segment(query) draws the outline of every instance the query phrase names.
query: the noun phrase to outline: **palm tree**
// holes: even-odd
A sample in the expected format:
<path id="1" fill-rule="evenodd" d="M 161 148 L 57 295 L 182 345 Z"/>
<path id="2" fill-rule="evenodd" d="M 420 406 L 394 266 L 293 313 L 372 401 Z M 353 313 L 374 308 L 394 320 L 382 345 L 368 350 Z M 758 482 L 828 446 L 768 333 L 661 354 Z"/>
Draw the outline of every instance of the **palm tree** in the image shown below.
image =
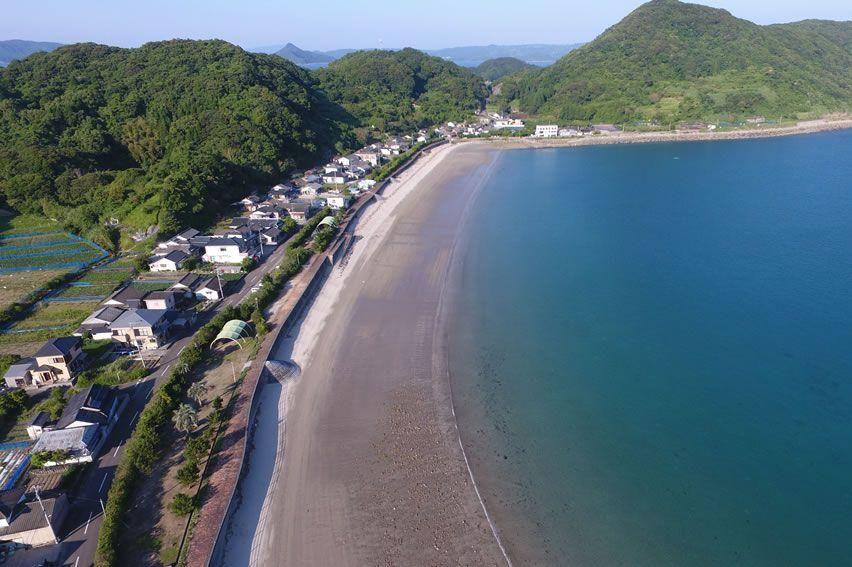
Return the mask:
<path id="1" fill-rule="evenodd" d="M 194 430 L 197 425 L 197 411 L 190 404 L 182 403 L 175 411 L 173 417 L 173 421 L 177 430 L 187 434 Z"/>
<path id="2" fill-rule="evenodd" d="M 198 381 L 193 383 L 187 390 L 187 394 L 189 398 L 194 400 L 200 408 L 203 399 L 209 388 L 202 382 Z"/>

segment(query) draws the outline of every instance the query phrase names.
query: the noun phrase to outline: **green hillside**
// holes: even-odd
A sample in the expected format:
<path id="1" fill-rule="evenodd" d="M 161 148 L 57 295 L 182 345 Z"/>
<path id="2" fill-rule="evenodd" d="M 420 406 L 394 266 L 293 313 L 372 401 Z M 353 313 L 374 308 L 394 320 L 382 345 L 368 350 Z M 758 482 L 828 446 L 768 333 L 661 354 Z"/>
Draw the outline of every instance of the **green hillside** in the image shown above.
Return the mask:
<path id="1" fill-rule="evenodd" d="M 655 119 L 663 122 L 690 119 L 759 114 L 774 116 L 849 110 L 852 106 L 852 51 L 850 47 L 851 22 L 826 22 L 812 21 L 764 27 L 735 17 L 724 10 L 670 0 L 655 0 L 643 5 L 588 44 L 572 52 L 547 69 L 521 72 L 503 82 L 501 103 L 531 113 L 564 121 L 597 121 L 618 122 L 636 119 Z"/>
<path id="2" fill-rule="evenodd" d="M 313 88 L 310 73 L 276 56 L 251 54 L 223 41 L 174 41 L 147 44 L 135 50 L 91 44 L 64 46 L 50 53 L 37 53 L 0 71 L 0 198 L 17 211 L 44 214 L 62 220 L 68 228 L 106 243 L 116 235 L 104 228 L 104 221 L 117 218 L 128 232 L 155 224 L 167 232 L 186 224 L 201 225 L 219 209 L 258 184 L 274 180 L 293 167 L 312 164 L 347 133 L 338 123 L 344 113 Z"/>
<path id="3" fill-rule="evenodd" d="M 485 61 L 473 69 L 476 74 L 486 80 L 491 81 L 495 81 L 508 75 L 514 74 L 526 69 L 531 69 L 535 68 L 534 66 L 514 57 L 502 57 L 500 58 L 490 59 Z"/>
<path id="4" fill-rule="evenodd" d="M 481 78 L 451 62 L 411 49 L 404 49 L 399 51 L 372 50 L 355 52 L 333 62 L 327 67 L 316 72 L 319 83 L 331 100 L 340 104 L 355 116 L 363 126 L 372 127 L 382 131 L 403 131 L 451 120 L 462 120 L 483 105 L 487 92 Z"/>

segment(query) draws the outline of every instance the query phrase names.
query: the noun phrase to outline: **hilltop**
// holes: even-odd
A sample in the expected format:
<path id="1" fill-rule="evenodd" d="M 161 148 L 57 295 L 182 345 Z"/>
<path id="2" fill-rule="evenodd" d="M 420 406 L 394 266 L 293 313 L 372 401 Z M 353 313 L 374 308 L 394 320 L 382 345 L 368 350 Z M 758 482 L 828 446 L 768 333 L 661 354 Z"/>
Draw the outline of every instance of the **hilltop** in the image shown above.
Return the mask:
<path id="1" fill-rule="evenodd" d="M 495 81 L 508 75 L 514 74 L 524 70 L 534 68 L 534 66 L 514 57 L 503 57 L 487 60 L 474 68 L 473 71 L 482 78 L 489 81 Z"/>
<path id="2" fill-rule="evenodd" d="M 451 62 L 409 48 L 398 51 L 375 50 L 355 52 L 333 62 L 327 67 L 316 72 L 319 85 L 331 100 L 339 104 L 356 117 L 360 125 L 382 131 L 398 131 L 414 129 L 450 120 L 462 120 L 483 106 L 487 91 L 481 78 Z"/>
<path id="3" fill-rule="evenodd" d="M 307 68 L 313 68 L 326 65 L 337 57 L 318 51 L 309 51 L 301 49 L 292 43 L 288 43 L 282 48 L 274 53 L 275 54 L 297 65 Z"/>
<path id="4" fill-rule="evenodd" d="M 502 102 L 517 109 L 563 121 L 624 121 L 637 119 L 666 121 L 755 114 L 773 116 L 848 110 L 852 105 L 852 51 L 850 47 L 851 22 L 829 22 L 809 21 L 765 27 L 737 18 L 724 10 L 670 0 L 655 0 L 643 5 L 588 44 L 572 52 L 545 69 L 524 71 L 502 82 Z"/>
<path id="5" fill-rule="evenodd" d="M 6 66 L 12 61 L 22 59 L 35 52 L 47 51 L 51 51 L 61 46 L 63 44 L 52 42 L 44 42 L 15 39 L 11 40 L 4 40 L 0 41 L 0 67 Z"/>
<path id="6" fill-rule="evenodd" d="M 133 50 L 86 43 L 61 47 L 50 53 L 37 53 L 0 71 L 0 197 L 17 211 L 43 214 L 62 220 L 71 231 L 88 234 L 107 245 L 116 237 L 103 224 L 114 217 L 129 231 L 158 224 L 162 230 L 172 230 L 188 224 L 199 225 L 212 218 L 219 209 L 258 184 L 276 180 L 294 167 L 311 165 L 347 137 L 346 114 L 315 89 L 310 73 L 276 56 L 251 54 L 226 42 L 177 40 L 147 44 Z"/>

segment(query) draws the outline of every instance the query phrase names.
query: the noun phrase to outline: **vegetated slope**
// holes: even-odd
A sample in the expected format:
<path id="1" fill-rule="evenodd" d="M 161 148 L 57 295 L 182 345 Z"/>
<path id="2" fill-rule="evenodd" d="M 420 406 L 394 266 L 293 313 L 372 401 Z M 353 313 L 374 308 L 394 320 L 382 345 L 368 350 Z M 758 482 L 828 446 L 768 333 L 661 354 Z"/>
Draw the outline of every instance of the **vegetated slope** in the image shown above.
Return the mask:
<path id="1" fill-rule="evenodd" d="M 672 0 L 654 0 L 642 6 L 587 45 L 570 53 L 552 66 L 541 70 L 522 72 L 504 81 L 501 90 L 505 104 L 513 101 L 520 110 L 567 121 L 625 121 L 635 119 L 655 119 L 661 121 L 755 114 L 773 116 L 848 110 L 852 104 L 852 53 L 849 38 L 851 22 L 804 22 L 763 27 L 734 17 L 726 11 Z"/>
<path id="2" fill-rule="evenodd" d="M 312 66 L 328 64 L 336 58 L 322 52 L 304 50 L 289 42 L 281 49 L 275 53 L 275 54 L 288 60 L 300 66 Z"/>
<path id="3" fill-rule="evenodd" d="M 11 61 L 22 59 L 33 53 L 43 51 L 51 51 L 62 45 L 61 43 L 32 41 L 26 40 L 12 39 L 14 40 L 4 40 L 0 41 L 0 67 L 8 65 Z"/>
<path id="4" fill-rule="evenodd" d="M 64 221 L 68 228 L 106 243 L 113 234 L 103 222 L 115 217 L 129 229 L 140 229 L 156 223 L 166 232 L 188 224 L 203 224 L 223 205 L 244 194 L 257 183 L 273 181 L 295 166 L 311 164 L 336 143 L 348 130 L 331 119 L 346 117 L 313 88 L 310 73 L 278 57 L 248 53 L 224 41 L 172 41 L 147 44 L 135 50 L 91 44 L 70 45 L 16 62 L 0 72 L 0 197 L 18 211 L 44 214 Z"/>
<path id="5" fill-rule="evenodd" d="M 501 57 L 485 61 L 473 69 L 475 73 L 484 79 L 490 81 L 494 81 L 504 77 L 526 69 L 534 68 L 535 67 L 519 59 L 511 57 Z"/>
<path id="6" fill-rule="evenodd" d="M 481 78 L 455 64 L 407 47 L 400 51 L 388 51 L 376 50 L 355 52 L 333 62 L 327 67 L 315 72 L 320 84 L 331 100 L 342 105 L 365 126 L 391 132 L 426 126 L 449 120 L 460 120 L 483 106 L 487 91 Z"/>

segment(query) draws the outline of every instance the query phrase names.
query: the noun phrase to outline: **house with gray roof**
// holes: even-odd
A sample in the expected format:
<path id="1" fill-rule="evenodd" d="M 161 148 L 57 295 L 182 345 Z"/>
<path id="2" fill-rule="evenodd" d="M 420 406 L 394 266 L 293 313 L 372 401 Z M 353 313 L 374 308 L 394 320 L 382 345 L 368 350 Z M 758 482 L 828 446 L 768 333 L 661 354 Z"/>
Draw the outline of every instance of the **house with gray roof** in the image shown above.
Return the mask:
<path id="1" fill-rule="evenodd" d="M 140 350 L 150 350 L 159 348 L 165 344 L 170 325 L 167 316 L 167 310 L 161 309 L 138 309 L 126 311 L 111 324 L 112 339 Z"/>

